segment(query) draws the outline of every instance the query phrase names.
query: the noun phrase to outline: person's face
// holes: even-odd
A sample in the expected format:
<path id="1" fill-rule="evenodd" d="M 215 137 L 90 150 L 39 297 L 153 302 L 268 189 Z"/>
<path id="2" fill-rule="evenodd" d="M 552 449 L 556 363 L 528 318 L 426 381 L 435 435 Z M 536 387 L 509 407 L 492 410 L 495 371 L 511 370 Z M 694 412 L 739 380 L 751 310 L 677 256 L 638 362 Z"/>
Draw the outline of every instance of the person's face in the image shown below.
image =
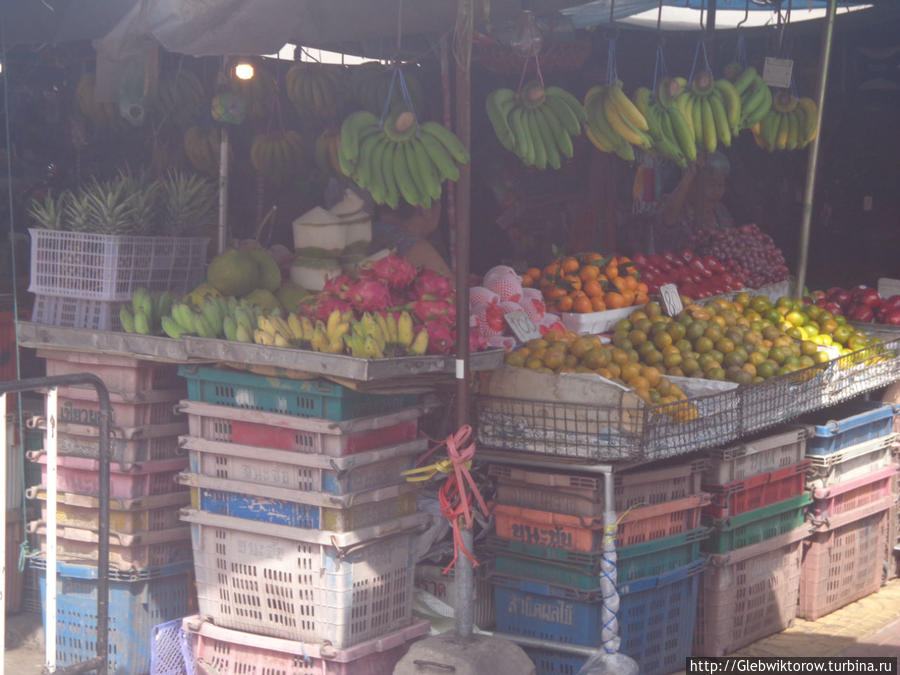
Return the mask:
<path id="1" fill-rule="evenodd" d="M 723 172 L 717 172 L 713 173 L 707 173 L 704 178 L 704 197 L 706 202 L 711 203 L 715 203 L 721 201 L 725 194 L 727 183 L 727 174 Z"/>
<path id="2" fill-rule="evenodd" d="M 404 223 L 404 227 L 410 235 L 419 238 L 425 238 L 435 231 L 440 221 L 441 207 L 440 201 L 438 200 L 433 202 L 430 209 L 418 208 L 414 214 Z"/>

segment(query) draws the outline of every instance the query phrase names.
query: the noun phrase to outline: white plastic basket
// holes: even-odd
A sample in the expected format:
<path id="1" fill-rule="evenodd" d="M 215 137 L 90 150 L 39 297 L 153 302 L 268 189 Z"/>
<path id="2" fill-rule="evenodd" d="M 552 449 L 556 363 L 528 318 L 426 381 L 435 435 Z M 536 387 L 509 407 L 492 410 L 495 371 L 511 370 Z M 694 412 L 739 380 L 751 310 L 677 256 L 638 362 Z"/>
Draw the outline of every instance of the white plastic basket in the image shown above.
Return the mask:
<path id="1" fill-rule="evenodd" d="M 188 290 L 201 281 L 205 271 L 208 238 L 106 235 L 37 229 L 28 229 L 31 236 L 31 282 L 28 290 L 32 293 L 90 300 L 121 301 L 130 300 L 135 290 L 141 286 L 153 291 L 169 290 L 179 292 Z"/>
<path id="2" fill-rule="evenodd" d="M 335 648 L 343 649 L 408 625 L 412 621 L 414 537 L 404 519 L 372 529 L 368 538 L 363 531 L 333 535 L 336 545 L 329 545 L 324 538 L 306 535 L 310 531 L 193 511 L 182 511 L 183 518 L 191 523 L 199 612 L 218 626 L 292 640 L 311 642 L 330 642 Z M 356 545 L 341 551 L 340 540 L 354 540 Z"/>
<path id="3" fill-rule="evenodd" d="M 891 434 L 850 446 L 825 455 L 806 455 L 812 463 L 808 472 L 807 486 L 811 488 L 825 488 L 875 473 L 895 463 L 892 451 L 900 436 L 896 434 Z"/>
<path id="4" fill-rule="evenodd" d="M 742 442 L 736 445 L 708 451 L 709 465 L 703 477 L 703 484 L 716 485 L 725 484 L 785 468 L 801 462 L 804 458 L 807 438 L 809 432 L 807 428 L 797 427 L 792 430 Z"/>
<path id="5" fill-rule="evenodd" d="M 128 301 L 115 301 L 93 300 L 39 294 L 35 296 L 31 320 L 36 323 L 66 327 L 108 331 L 123 331 L 119 318 L 119 311 Z"/>

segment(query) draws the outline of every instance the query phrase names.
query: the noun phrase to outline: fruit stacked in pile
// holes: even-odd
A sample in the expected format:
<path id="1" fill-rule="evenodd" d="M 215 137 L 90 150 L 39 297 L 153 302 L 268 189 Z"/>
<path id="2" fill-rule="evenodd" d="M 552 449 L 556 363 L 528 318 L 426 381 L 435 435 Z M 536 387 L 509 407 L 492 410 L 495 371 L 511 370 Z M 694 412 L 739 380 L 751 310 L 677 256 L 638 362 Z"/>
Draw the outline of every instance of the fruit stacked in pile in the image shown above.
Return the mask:
<path id="1" fill-rule="evenodd" d="M 863 323 L 878 323 L 894 325 L 900 325 L 900 295 L 882 296 L 876 289 L 863 285 L 859 285 L 849 290 L 838 287 L 834 287 L 827 291 L 813 291 L 808 301 L 834 314 L 845 316 L 852 321 Z"/>
<path id="2" fill-rule="evenodd" d="M 713 256 L 698 257 L 689 248 L 678 254 L 668 251 L 648 256 L 636 254 L 633 261 L 642 281 L 647 284 L 649 294 L 658 293 L 660 285 L 669 284 L 677 285 L 679 293 L 694 300 L 707 298 L 711 296 L 741 289 L 744 285 L 737 277 L 733 275 Z"/>
<path id="3" fill-rule="evenodd" d="M 804 148 L 816 137 L 818 130 L 817 104 L 811 99 L 795 97 L 789 90 L 781 90 L 776 93 L 770 110 L 760 121 L 752 126 L 754 138 L 759 147 L 770 152 L 777 150 L 792 150 Z"/>
<path id="4" fill-rule="evenodd" d="M 590 253 L 575 257 L 560 258 L 541 270 L 534 268 L 530 269 L 524 278 L 525 286 L 535 286 L 541 289 L 549 309 L 565 313 L 587 313 L 640 305 L 648 302 L 648 285 L 641 280 L 636 266 L 628 257 Z"/>
<path id="5" fill-rule="evenodd" d="M 486 101 L 487 113 L 497 138 L 505 148 L 513 152 L 527 165 L 542 170 L 548 167 L 559 169 L 563 160 L 573 157 L 574 151 L 572 137 L 580 135 L 582 122 L 586 119 L 584 109 L 572 95 L 557 86 L 545 87 L 536 80 L 526 84 L 518 95 L 510 89 L 498 89 L 489 94 Z"/>
<path id="6" fill-rule="evenodd" d="M 376 116 L 368 111 L 357 111 L 347 117 L 342 125 L 338 150 L 338 158 L 342 172 L 370 193 L 375 202 L 397 208 L 401 198 L 411 204 L 427 208 L 441 196 L 442 183 L 447 180 L 459 180 L 458 164 L 468 164 L 469 155 L 465 147 L 453 133 L 436 122 L 418 123 L 413 112 L 402 110 L 390 114 L 382 124 Z"/>
<path id="7" fill-rule="evenodd" d="M 756 288 L 785 280 L 789 273 L 783 254 L 769 235 L 763 232 L 754 224 L 746 224 L 736 228 L 701 230 L 693 233 L 688 240 L 688 246 L 699 256 L 712 256 L 721 262 L 729 272 L 740 279 L 747 288 Z"/>

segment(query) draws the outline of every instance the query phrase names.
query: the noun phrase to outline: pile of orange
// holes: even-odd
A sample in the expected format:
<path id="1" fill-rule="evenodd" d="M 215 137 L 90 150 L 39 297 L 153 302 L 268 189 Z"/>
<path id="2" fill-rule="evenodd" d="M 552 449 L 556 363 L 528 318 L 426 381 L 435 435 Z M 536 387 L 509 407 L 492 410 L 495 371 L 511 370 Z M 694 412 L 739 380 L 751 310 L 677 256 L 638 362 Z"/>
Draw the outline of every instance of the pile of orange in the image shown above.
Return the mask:
<path id="1" fill-rule="evenodd" d="M 530 268 L 523 278 L 523 286 L 541 288 L 549 311 L 567 313 L 588 313 L 646 304 L 648 300 L 648 286 L 642 282 L 635 266 L 628 257 L 614 255 L 604 256 L 597 252 L 558 259 L 543 269 Z"/>

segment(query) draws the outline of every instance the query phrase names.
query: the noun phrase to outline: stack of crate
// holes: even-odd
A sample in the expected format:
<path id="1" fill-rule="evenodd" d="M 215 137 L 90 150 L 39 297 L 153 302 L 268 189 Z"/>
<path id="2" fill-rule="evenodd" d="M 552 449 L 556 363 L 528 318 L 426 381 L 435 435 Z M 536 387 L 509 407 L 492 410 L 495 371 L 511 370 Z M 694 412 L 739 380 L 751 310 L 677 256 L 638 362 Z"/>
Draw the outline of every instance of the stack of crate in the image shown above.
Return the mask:
<path id="1" fill-rule="evenodd" d="M 363 394 L 324 380 L 283 379 L 230 370 L 191 366 L 180 369 L 188 383 L 188 399 L 181 407 L 188 414 L 190 434 L 182 440 L 189 453 L 190 467 L 179 479 L 191 488 L 191 507 L 181 513 L 191 528 L 200 617 L 185 620 L 196 662 L 218 672 L 253 672 L 259 663 L 293 664 L 292 673 L 344 672 L 349 673 L 389 672 L 409 641 L 429 631 L 426 622 L 412 622 L 414 535 L 424 516 L 416 512 L 416 490 L 402 475 L 426 448 L 426 439 L 418 439 L 418 421 L 424 410 L 416 396 Z"/>
<path id="2" fill-rule="evenodd" d="M 594 647 L 601 647 L 602 610 L 604 478 L 599 474 L 553 473 L 492 464 L 489 471 L 498 481 L 495 511 L 496 535 L 489 543 L 495 555 L 494 587 L 497 629 L 502 632 Z M 699 576 L 704 564 L 700 554 L 700 542 L 706 534 L 700 525 L 700 513 L 707 499 L 699 487 L 705 462 L 701 460 L 615 474 L 614 504 L 619 520 L 616 542 L 616 571 L 620 605 L 618 616 L 622 652 L 636 659 L 643 674 L 679 671 L 690 653 Z M 576 673 L 586 659 L 550 650 L 528 650 L 540 675 Z"/>
<path id="3" fill-rule="evenodd" d="M 42 350 L 37 354 L 45 359 L 48 376 L 90 372 L 100 377 L 109 389 L 112 409 L 110 448 L 110 673 L 127 673 L 148 671 L 150 659 L 150 630 L 157 622 L 182 616 L 192 607 L 192 555 L 189 528 L 179 521 L 180 510 L 189 503 L 189 492 L 174 479 L 189 463 L 179 444 L 179 435 L 187 431 L 186 419 L 175 409 L 186 390 L 175 365 L 102 354 L 60 350 Z M 57 535 L 58 575 L 57 664 L 69 665 L 94 656 L 94 642 L 83 638 L 95 627 L 99 502 L 99 405 L 95 389 L 81 386 L 58 388 Z M 42 451 L 31 451 L 28 456 L 40 465 L 42 485 L 29 487 L 28 496 L 41 501 L 41 518 L 28 524 L 41 552 L 46 550 L 46 491 L 47 463 Z M 33 564 L 39 575 L 42 605 L 46 598 L 45 562 L 38 558 Z"/>
<path id="4" fill-rule="evenodd" d="M 897 438 L 892 432 L 895 409 L 891 404 L 857 400 L 831 409 L 825 417 L 819 415 L 807 448 L 808 457 L 812 464 L 808 483 L 814 500 L 810 515 L 816 528 L 804 552 L 801 573 L 798 615 L 811 621 L 878 590 L 891 561 L 889 539 L 891 509 L 895 501 L 891 486 L 897 469 L 892 450 Z"/>
<path id="5" fill-rule="evenodd" d="M 722 656 L 791 625 L 796 615 L 800 570 L 802 540 L 809 535 L 805 512 L 810 500 L 805 483 L 809 461 L 805 459 L 807 428 L 797 428 L 709 452 L 709 467 L 703 477 L 703 488 L 711 494 L 711 503 L 704 511 L 704 524 L 713 527 L 712 534 L 703 547 L 708 554 L 707 566 L 702 576 L 693 651 L 696 656 Z"/>

